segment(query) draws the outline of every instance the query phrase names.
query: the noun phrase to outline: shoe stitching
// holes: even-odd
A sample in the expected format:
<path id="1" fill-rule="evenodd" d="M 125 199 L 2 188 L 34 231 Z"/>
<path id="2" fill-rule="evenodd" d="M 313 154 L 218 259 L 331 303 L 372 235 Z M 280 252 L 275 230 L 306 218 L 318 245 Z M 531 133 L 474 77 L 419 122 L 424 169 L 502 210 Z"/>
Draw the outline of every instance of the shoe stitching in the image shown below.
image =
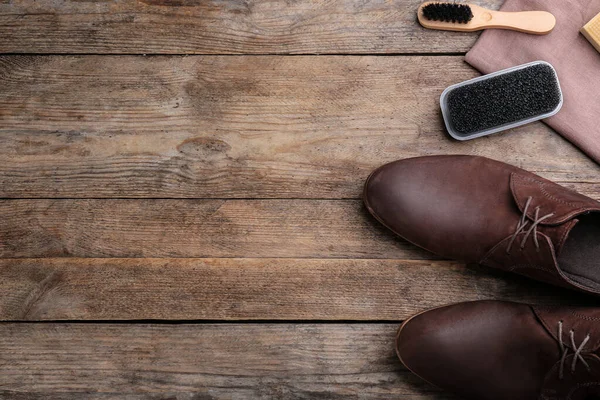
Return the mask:
<path id="1" fill-rule="evenodd" d="M 516 270 L 529 269 L 539 270 L 552 274 L 552 271 L 548 271 L 548 269 L 539 266 L 527 264 L 518 264 L 507 270 L 510 272 L 512 272 Z"/>
<path id="2" fill-rule="evenodd" d="M 579 313 L 575 311 L 571 311 L 571 314 L 576 317 L 587 321 L 600 321 L 600 318 L 596 317 L 591 317 L 580 314 Z"/>
<path id="3" fill-rule="evenodd" d="M 596 280 L 588 278 L 579 274 L 573 273 L 571 272 L 566 274 L 569 278 L 573 280 L 574 276 L 577 280 L 577 282 L 579 282 L 583 285 L 585 285 L 589 287 L 594 287 L 592 286 L 599 284 Z"/>
<path id="4" fill-rule="evenodd" d="M 546 183 L 530 177 L 525 177 L 515 173 L 514 173 L 513 179 L 517 179 L 523 181 L 523 180 L 528 181 L 534 183 L 538 185 L 542 193 L 548 198 L 557 202 L 565 205 L 569 205 L 574 207 L 585 208 L 581 206 L 581 201 L 577 202 L 569 202 L 554 196 L 545 189 Z M 568 189 L 564 188 L 563 189 L 568 191 Z"/>
<path id="5" fill-rule="evenodd" d="M 590 210 L 595 210 L 596 208 L 586 205 L 584 201 L 574 202 L 568 202 L 552 195 L 543 187 L 544 183 L 528 177 L 522 177 L 514 172 L 510 175 L 514 178 L 510 185 L 519 207 L 522 207 L 521 197 L 523 197 L 521 190 L 514 185 L 514 181 L 519 180 L 526 180 L 530 182 L 535 183 L 539 186 L 541 191 L 544 196 L 561 204 L 571 206 L 575 208 L 563 216 L 558 218 L 555 222 L 562 223 L 570 217 Z M 566 187 L 562 189 L 569 191 Z"/>
<path id="6" fill-rule="evenodd" d="M 573 395 L 578 389 L 593 386 L 600 386 L 600 382 L 589 382 L 587 383 L 581 384 L 577 384 L 567 395 L 567 399 L 565 400 L 572 400 L 572 397 Z"/>
<path id="7" fill-rule="evenodd" d="M 581 203 L 582 202 L 569 202 L 559 198 L 549 193 L 544 186 L 545 184 L 541 182 L 537 182 L 543 194 L 548 198 L 564 205 L 570 205 L 570 206 L 582 208 Z"/>

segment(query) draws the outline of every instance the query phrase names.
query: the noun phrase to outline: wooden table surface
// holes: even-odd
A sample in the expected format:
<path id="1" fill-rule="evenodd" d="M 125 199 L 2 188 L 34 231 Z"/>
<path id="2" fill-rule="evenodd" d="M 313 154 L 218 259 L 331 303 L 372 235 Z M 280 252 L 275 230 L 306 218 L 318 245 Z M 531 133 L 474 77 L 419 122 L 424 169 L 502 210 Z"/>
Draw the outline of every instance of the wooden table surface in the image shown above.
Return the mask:
<path id="1" fill-rule="evenodd" d="M 444 87 L 479 75 L 462 60 L 478 35 L 423 30 L 414 20 L 419 0 L 80 0 L 0 0 L 0 347 L 0 399 L 373 399 L 448 400 L 453 398 L 413 376 L 396 360 L 392 342 L 399 322 L 418 311 L 443 304 L 476 299 L 505 299 L 537 303 L 586 302 L 585 298 L 563 290 L 436 257 L 394 237 L 368 216 L 360 200 L 362 184 L 370 171 L 383 163 L 412 156 L 440 154 L 477 154 L 513 163 L 600 200 L 600 168 L 541 122 L 464 144 L 450 140 L 443 128 L 437 100 Z M 484 0 L 477 3 L 498 9 L 502 0 Z"/>

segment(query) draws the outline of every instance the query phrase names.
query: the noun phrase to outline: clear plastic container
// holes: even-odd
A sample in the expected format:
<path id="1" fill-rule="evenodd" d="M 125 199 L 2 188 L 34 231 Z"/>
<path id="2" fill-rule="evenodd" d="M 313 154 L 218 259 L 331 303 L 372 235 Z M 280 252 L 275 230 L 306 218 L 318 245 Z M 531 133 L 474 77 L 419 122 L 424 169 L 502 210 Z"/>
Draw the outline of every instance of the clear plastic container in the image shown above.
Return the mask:
<path id="1" fill-rule="evenodd" d="M 440 104 L 444 120 L 447 130 L 452 137 L 458 140 L 463 141 L 485 136 L 527 124 L 532 122 L 550 117 L 559 112 L 563 104 L 563 97 L 556 71 L 552 65 L 542 60 L 533 62 L 517 66 L 493 73 L 476 78 L 450 86 L 444 90 L 440 98 Z M 551 111 L 531 117 L 482 130 L 466 134 L 458 132 L 452 125 L 448 103 L 448 97 L 451 92 L 456 89 L 462 87 L 478 82 L 490 79 L 503 74 L 507 74 L 512 72 L 539 64 L 548 65 L 554 74 L 555 82 L 560 98 L 558 105 Z"/>

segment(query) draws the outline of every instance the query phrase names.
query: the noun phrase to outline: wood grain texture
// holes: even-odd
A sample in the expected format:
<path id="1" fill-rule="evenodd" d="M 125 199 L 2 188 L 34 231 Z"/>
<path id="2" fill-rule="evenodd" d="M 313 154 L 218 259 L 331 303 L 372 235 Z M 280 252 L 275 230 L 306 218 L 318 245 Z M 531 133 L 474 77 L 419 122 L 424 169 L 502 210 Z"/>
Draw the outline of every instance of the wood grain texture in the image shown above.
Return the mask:
<path id="1" fill-rule="evenodd" d="M 478 35 L 430 31 L 421 27 L 416 20 L 416 11 L 421 0 L 374 0 L 366 2 L 359 0 L 300 0 L 296 1 L 276 0 L 146 0 L 102 1 L 16 0 L 0 2 L 0 52 L 27 53 L 104 53 L 157 54 L 278 54 L 409 53 L 464 52 L 472 46 Z M 481 0 L 477 3 L 496 9 L 502 0 Z"/>
<path id="2" fill-rule="evenodd" d="M 577 303 L 588 304 L 590 300 L 571 292 L 510 275 L 496 273 L 477 267 L 466 267 L 459 263 L 444 261 L 376 260 L 223 259 L 61 259 L 0 260 L 0 320 L 134 320 L 138 319 L 179 320 L 403 320 L 422 310 L 457 302 L 487 299 L 508 300 L 537 304 Z"/>
<path id="3" fill-rule="evenodd" d="M 175 200 L 165 199 L 146 200 L 123 199 L 79 200 L 0 200 L 0 257 L 154 257 L 285 257 L 308 258 L 377 258 L 426 259 L 434 256 L 396 237 L 371 218 L 359 200 Z"/>
<path id="4" fill-rule="evenodd" d="M 535 123 L 506 133 L 467 142 L 454 141 L 445 133 L 439 109 L 439 95 L 446 86 L 478 75 L 458 57 L 347 57 L 209 56 L 187 57 L 95 56 L 77 57 L 55 56 L 3 56 L 0 65 L 0 198 L 157 198 L 358 198 L 367 175 L 381 164 L 401 158 L 437 154 L 479 154 L 520 166 L 595 197 L 600 197 L 600 167 L 543 124 Z"/>
<path id="5" fill-rule="evenodd" d="M 167 258 L 171 257 L 318 258 L 436 259 L 436 256 L 397 237 L 372 218 L 359 200 L 239 200 L 103 199 L 96 200 L 54 199 L 23 200 L 0 200 L 0 258 L 74 257 Z"/>
<path id="6" fill-rule="evenodd" d="M 0 55 L 0 241 L 0 321 L 0 340 L 0 398 L 21 400 L 110 399 L 202 400 L 215 399 L 359 399 L 454 400 L 402 368 L 392 349 L 397 322 L 420 310 L 451 302 L 490 298 L 539 303 L 586 303 L 589 299 L 524 279 L 441 260 L 393 236 L 368 216 L 358 199 L 365 177 L 377 166 L 396 159 L 429 154 L 480 154 L 512 163 L 600 199 L 599 167 L 541 123 L 473 142 L 459 143 L 447 139 L 438 110 L 439 93 L 449 85 L 478 75 L 456 55 L 469 49 L 479 35 L 424 30 L 414 20 L 419 0 L 138 0 L 108 1 L 0 0 L 0 53 L 66 54 L 42 56 Z M 280 57 L 266 54 L 394 54 L 436 54 L 432 57 L 312 56 Z M 270 323 L 189 324 L 181 320 L 274 320 Z M 503 0 L 482 0 L 480 4 L 496 9 Z M 205 54 L 201 56 L 144 56 L 140 54 Z M 315 324 L 313 320 L 370 322 Z M 152 325 L 139 319 L 164 321 Z"/>
<path id="7" fill-rule="evenodd" d="M 384 399 L 433 400 L 452 399 L 405 370 L 394 355 L 394 338 L 397 324 L 280 324 L 160 325 L 138 324 L 0 324 L 0 395 L 4 398 L 69 398 L 110 399 L 114 398 L 207 399 Z"/>

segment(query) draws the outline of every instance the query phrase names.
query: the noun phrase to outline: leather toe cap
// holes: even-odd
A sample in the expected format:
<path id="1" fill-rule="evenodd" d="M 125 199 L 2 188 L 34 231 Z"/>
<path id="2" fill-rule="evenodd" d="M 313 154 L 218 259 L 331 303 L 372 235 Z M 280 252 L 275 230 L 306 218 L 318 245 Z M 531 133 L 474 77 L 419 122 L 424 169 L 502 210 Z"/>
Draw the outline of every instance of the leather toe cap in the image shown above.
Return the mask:
<path id="1" fill-rule="evenodd" d="M 378 220 L 395 233 L 412 243 L 441 256 L 471 262 L 479 262 L 490 249 L 510 234 L 519 218 L 509 187 L 511 166 L 481 157 L 457 156 L 429 156 L 401 160 L 382 166 L 373 173 L 366 182 L 363 197 L 367 208 Z"/>
<path id="2" fill-rule="evenodd" d="M 555 344 L 536 320 L 530 307 L 520 304 L 491 301 L 480 301 L 443 307 L 425 312 L 410 319 L 400 328 L 396 342 L 398 356 L 405 366 L 424 380 L 467 399 L 488 400 L 512 399 L 517 400 L 528 400 L 536 397 L 539 392 L 543 378 L 558 355 L 554 353 Z"/>

